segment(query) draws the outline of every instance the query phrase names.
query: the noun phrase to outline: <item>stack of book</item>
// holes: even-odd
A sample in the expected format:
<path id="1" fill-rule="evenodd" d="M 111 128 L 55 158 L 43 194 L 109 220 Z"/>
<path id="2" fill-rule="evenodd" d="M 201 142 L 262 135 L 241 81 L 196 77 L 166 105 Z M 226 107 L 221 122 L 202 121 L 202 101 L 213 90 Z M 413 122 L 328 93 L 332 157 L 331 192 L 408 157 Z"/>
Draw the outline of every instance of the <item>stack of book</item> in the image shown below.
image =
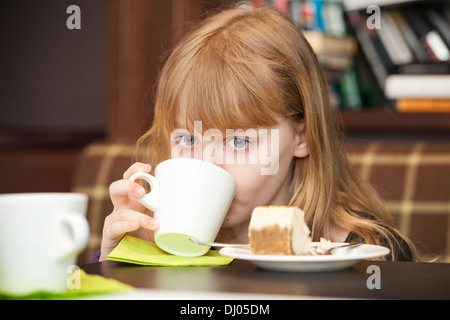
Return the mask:
<path id="1" fill-rule="evenodd" d="M 397 112 L 450 112 L 450 3 L 446 1 L 421 1 L 387 0 L 383 1 L 345 0 L 344 3 L 347 13 L 348 20 L 352 27 L 361 49 L 381 90 L 387 99 L 393 101 Z M 368 9 L 373 4 L 375 8 Z"/>
<path id="2" fill-rule="evenodd" d="M 270 5 L 290 16 L 293 21 L 302 32 L 316 54 L 324 70 L 328 80 L 330 92 L 330 99 L 332 107 L 336 109 L 358 109 L 362 107 L 362 102 L 358 85 L 358 80 L 354 65 L 354 59 L 358 51 L 358 44 L 355 38 L 348 33 L 349 29 L 345 17 L 345 11 L 341 0 L 252 0 L 253 5 L 257 6 L 264 5 Z"/>

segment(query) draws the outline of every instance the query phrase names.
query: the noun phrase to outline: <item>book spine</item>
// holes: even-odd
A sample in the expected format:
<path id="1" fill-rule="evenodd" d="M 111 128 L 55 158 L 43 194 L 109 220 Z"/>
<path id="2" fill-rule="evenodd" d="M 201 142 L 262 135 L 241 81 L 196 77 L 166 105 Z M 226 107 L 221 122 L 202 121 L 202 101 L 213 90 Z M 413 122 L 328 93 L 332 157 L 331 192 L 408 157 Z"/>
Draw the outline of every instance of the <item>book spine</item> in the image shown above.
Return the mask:
<path id="1" fill-rule="evenodd" d="M 302 25 L 302 29 L 307 30 L 312 30 L 316 29 L 317 25 L 316 18 L 315 8 L 314 4 L 310 1 L 309 0 L 305 0 L 302 4 L 301 9 Z"/>
<path id="2" fill-rule="evenodd" d="M 272 0 L 273 2 L 273 6 L 279 10 L 280 11 L 284 13 L 289 13 L 289 5 L 288 0 Z"/>
<path id="3" fill-rule="evenodd" d="M 314 30 L 308 30 L 303 32 L 303 34 L 310 44 L 316 53 L 323 53 L 337 55 L 343 55 L 350 56 L 354 55 L 357 51 L 357 44 L 354 38 L 349 36 L 343 37 L 337 37 L 324 34 Z"/>
<path id="4" fill-rule="evenodd" d="M 423 75 L 427 74 L 431 75 L 433 74 L 437 75 L 441 74 L 443 75 L 450 74 L 450 63 L 413 63 L 411 64 L 399 66 L 395 73 L 400 74 L 405 74 L 405 75 L 409 74 L 413 75 L 414 74 L 418 75 L 422 74 Z"/>
<path id="5" fill-rule="evenodd" d="M 340 86 L 340 90 L 342 102 L 342 109 L 348 109 L 357 110 L 362 107 L 362 103 L 355 69 L 351 68 L 343 72 L 341 77 Z"/>
<path id="6" fill-rule="evenodd" d="M 413 56 L 402 36 L 394 21 L 391 16 L 389 11 L 383 11 L 381 14 L 382 28 L 376 29 L 377 33 L 381 40 L 385 49 L 386 49 L 393 64 L 397 65 L 409 63 L 413 62 Z"/>
<path id="7" fill-rule="evenodd" d="M 432 29 L 416 7 L 412 6 L 406 6 L 403 10 L 404 15 L 409 24 L 413 29 L 421 40 L 433 58 L 438 61 L 448 61 L 450 58 L 450 52 L 448 48 L 440 35 L 437 31 Z"/>
<path id="8" fill-rule="evenodd" d="M 361 10 L 365 9 L 369 6 L 372 5 L 376 5 L 380 7 L 393 5 L 405 3 L 410 3 L 419 1 L 421 0 L 343 0 L 343 3 L 346 9 L 346 10 L 350 11 L 355 10 Z"/>
<path id="9" fill-rule="evenodd" d="M 289 2 L 289 15 L 293 21 L 297 28 L 301 29 L 303 25 L 302 12 L 302 0 L 293 0 Z"/>
<path id="10" fill-rule="evenodd" d="M 338 37 L 345 37 L 347 34 L 347 28 L 344 17 L 344 12 L 342 4 L 337 2 L 332 1 L 325 3 L 322 11 L 323 17 L 326 22 L 326 33 Z"/>
<path id="11" fill-rule="evenodd" d="M 402 99 L 397 99 L 396 104 L 396 111 L 401 112 L 408 112 L 421 113 L 419 112 L 428 113 L 450 113 L 450 99 L 420 99 L 404 98 L 400 98 Z"/>
<path id="12" fill-rule="evenodd" d="M 324 5 L 324 0 L 314 0 L 313 2 L 314 6 L 315 18 L 316 24 L 316 28 L 320 31 L 325 33 L 327 30 L 325 23 L 326 23 L 325 19 L 324 18 L 324 9 L 325 3 Z"/>
<path id="13" fill-rule="evenodd" d="M 439 32 L 447 46 L 448 47 L 450 47 L 450 23 L 442 17 L 439 13 L 434 10 L 430 8 L 425 8 L 424 13 L 428 20 L 433 26 L 434 24 L 435 29 Z"/>
<path id="14" fill-rule="evenodd" d="M 423 45 L 421 41 L 417 36 L 412 29 L 407 23 L 402 13 L 397 9 L 391 11 L 391 15 L 399 29 L 400 32 L 409 46 L 418 62 L 426 62 L 432 60 L 428 52 Z"/>
<path id="15" fill-rule="evenodd" d="M 350 56 L 344 55 L 337 55 L 325 53 L 316 53 L 317 56 L 320 63 L 327 69 L 339 71 L 344 71 L 352 67 L 352 60 Z"/>
<path id="16" fill-rule="evenodd" d="M 450 98 L 450 75 L 391 75 L 386 78 L 385 93 L 387 98 L 392 99 L 405 98 L 403 97 L 414 98 L 436 98 L 445 99 Z"/>
<path id="17" fill-rule="evenodd" d="M 384 64 L 381 60 L 373 43 L 372 42 L 362 18 L 361 14 L 357 11 L 349 11 L 348 14 L 348 19 L 350 24 L 353 28 L 355 32 L 355 35 L 360 44 L 360 47 L 364 54 L 373 72 L 375 78 L 378 84 L 383 91 L 385 86 L 385 81 L 388 75 L 387 69 Z"/>

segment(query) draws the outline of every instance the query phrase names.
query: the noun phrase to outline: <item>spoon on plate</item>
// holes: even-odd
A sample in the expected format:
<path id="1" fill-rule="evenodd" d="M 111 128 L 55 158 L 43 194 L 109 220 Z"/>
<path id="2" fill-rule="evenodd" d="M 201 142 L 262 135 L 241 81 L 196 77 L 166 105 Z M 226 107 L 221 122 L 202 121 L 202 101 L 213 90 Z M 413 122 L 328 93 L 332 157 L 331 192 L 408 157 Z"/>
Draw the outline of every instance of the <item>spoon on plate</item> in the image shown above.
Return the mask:
<path id="1" fill-rule="evenodd" d="M 361 237 L 349 243 L 329 248 L 319 248 L 320 246 L 316 246 L 311 248 L 310 254 L 315 255 L 331 255 L 333 250 L 343 248 L 350 249 L 362 245 L 366 240 L 362 237 Z M 204 242 L 194 238 L 189 238 L 190 241 L 196 244 L 208 246 L 213 247 L 226 247 L 245 248 L 249 248 L 249 244 L 229 244 L 213 242 L 211 243 Z"/>
<path id="2" fill-rule="evenodd" d="M 204 242 L 194 238 L 189 238 L 190 241 L 196 244 L 208 246 L 213 247 L 229 247 L 244 248 L 248 248 L 250 247 L 249 244 L 229 244 L 213 242 L 211 243 Z"/>
<path id="3" fill-rule="evenodd" d="M 321 247 L 321 245 L 316 246 L 311 248 L 311 252 L 309 252 L 313 255 L 331 255 L 333 250 L 338 249 L 345 248 L 346 250 L 348 249 L 352 249 L 361 245 L 366 241 L 363 237 L 360 237 L 349 243 L 332 247 L 331 248 Z"/>

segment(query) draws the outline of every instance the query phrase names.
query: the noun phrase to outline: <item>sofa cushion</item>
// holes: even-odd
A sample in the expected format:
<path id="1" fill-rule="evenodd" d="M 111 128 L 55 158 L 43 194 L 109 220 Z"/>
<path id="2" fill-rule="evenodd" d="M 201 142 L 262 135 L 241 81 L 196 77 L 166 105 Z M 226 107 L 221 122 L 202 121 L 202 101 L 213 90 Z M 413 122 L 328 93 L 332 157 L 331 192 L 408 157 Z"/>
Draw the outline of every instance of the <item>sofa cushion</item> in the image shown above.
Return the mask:
<path id="1" fill-rule="evenodd" d="M 450 171 L 450 143 L 408 142 L 372 142 L 370 143 L 351 143 L 347 145 L 351 161 L 358 169 L 363 177 L 371 182 L 386 201 L 387 207 L 392 214 L 399 229 L 410 237 L 421 252 L 431 258 L 436 257 L 441 261 L 450 261 Z"/>

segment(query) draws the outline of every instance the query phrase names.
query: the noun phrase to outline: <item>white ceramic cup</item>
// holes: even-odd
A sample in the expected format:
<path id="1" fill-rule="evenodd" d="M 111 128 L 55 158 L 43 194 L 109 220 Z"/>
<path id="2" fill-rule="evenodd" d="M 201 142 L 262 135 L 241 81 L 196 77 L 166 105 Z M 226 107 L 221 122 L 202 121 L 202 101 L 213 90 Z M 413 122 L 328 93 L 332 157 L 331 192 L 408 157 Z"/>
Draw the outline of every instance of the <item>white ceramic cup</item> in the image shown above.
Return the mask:
<path id="1" fill-rule="evenodd" d="M 236 183 L 233 177 L 223 169 L 211 163 L 200 160 L 188 158 L 175 158 L 161 162 L 155 169 L 155 177 L 149 174 L 140 172 L 133 175 L 130 180 L 142 179 L 150 183 L 151 191 L 137 201 L 155 213 L 153 217 L 159 221 L 160 227 L 155 233 L 155 242 L 159 248 L 170 253 L 183 256 L 199 256 L 204 254 L 208 251 L 209 247 L 192 243 L 188 238 L 192 237 L 207 242 L 214 242 L 233 199 L 236 188 Z"/>
<path id="2" fill-rule="evenodd" d="M 12 295 L 24 295 L 39 291 L 52 292 L 63 292 L 67 290 L 68 268 L 76 262 L 77 255 L 86 246 L 89 236 L 89 227 L 85 216 L 86 212 L 88 199 L 86 195 L 73 193 L 23 193 L 19 194 L 0 194 L 0 292 Z"/>

